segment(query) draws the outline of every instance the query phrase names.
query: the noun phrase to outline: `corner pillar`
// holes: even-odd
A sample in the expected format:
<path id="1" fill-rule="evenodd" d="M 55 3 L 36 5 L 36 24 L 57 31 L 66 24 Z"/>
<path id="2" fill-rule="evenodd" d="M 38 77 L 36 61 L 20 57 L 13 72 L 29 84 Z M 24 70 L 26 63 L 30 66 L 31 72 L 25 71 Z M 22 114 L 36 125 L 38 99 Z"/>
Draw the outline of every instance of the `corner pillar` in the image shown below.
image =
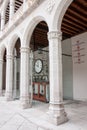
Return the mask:
<path id="1" fill-rule="evenodd" d="M 62 33 L 57 31 L 53 31 L 48 33 L 49 47 L 49 53 L 50 69 L 50 103 L 48 115 L 49 121 L 56 125 L 62 124 L 63 123 L 67 121 L 67 116 L 64 109 L 63 100 L 62 84 L 62 56 L 61 47 Z"/>

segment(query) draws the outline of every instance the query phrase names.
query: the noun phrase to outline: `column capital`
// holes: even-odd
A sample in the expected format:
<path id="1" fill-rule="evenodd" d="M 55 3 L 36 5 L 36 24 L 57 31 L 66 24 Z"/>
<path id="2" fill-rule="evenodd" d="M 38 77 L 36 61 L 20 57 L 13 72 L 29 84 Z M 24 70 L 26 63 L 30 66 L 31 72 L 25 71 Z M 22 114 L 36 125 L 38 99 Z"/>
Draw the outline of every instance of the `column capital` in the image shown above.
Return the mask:
<path id="1" fill-rule="evenodd" d="M 52 32 L 48 32 L 48 40 L 54 39 L 58 39 L 62 40 L 62 32 L 60 31 L 50 31 Z"/>
<path id="2" fill-rule="evenodd" d="M 6 57 L 7 61 L 8 59 L 13 60 L 13 55 L 7 54 Z"/>
<path id="3" fill-rule="evenodd" d="M 20 50 L 21 53 L 29 53 L 29 49 L 30 51 L 29 47 L 21 47 Z"/>

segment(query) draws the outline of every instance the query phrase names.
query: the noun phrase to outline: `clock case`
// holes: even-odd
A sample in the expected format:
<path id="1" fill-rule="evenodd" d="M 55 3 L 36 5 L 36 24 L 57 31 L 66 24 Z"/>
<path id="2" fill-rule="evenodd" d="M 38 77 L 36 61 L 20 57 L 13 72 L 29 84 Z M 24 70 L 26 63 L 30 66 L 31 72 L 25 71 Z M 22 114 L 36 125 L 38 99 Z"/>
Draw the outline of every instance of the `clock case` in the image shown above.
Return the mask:
<path id="1" fill-rule="evenodd" d="M 34 63 L 34 69 L 35 73 L 40 74 L 42 72 L 43 68 L 43 60 L 39 59 L 36 59 Z M 36 72 L 35 67 L 35 65 L 38 60 L 40 60 L 42 64 L 42 68 L 40 72 Z"/>

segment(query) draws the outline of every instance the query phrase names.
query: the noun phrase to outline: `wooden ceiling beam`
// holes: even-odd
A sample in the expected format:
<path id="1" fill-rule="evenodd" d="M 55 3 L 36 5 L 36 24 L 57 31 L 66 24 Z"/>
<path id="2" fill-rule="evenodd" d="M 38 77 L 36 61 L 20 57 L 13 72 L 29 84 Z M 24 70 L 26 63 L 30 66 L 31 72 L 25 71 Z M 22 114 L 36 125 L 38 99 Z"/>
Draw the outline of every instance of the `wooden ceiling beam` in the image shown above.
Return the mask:
<path id="1" fill-rule="evenodd" d="M 78 2 L 79 3 L 86 7 L 87 7 L 87 0 L 77 0 Z"/>
<path id="2" fill-rule="evenodd" d="M 68 19 L 68 18 L 72 21 L 78 22 L 77 23 L 77 24 L 81 24 L 81 26 L 87 27 L 87 25 L 83 22 L 74 17 L 74 16 L 68 14 L 68 13 L 64 15 L 66 16 L 65 17 Z"/>
<path id="3" fill-rule="evenodd" d="M 81 31 L 73 26 L 71 26 L 65 23 L 62 23 L 62 26 L 66 27 L 73 30 L 74 31 L 78 32 Z"/>
<path id="4" fill-rule="evenodd" d="M 69 35 L 69 36 L 73 36 L 71 35 L 73 34 L 63 29 L 62 32 L 63 32 Z"/>
<path id="5" fill-rule="evenodd" d="M 80 11 L 78 12 L 84 13 L 82 14 L 87 15 L 87 13 L 85 9 L 84 8 L 80 8 L 82 7 L 77 4 L 73 2 L 71 5 L 71 7 L 75 8 L 75 9 Z"/>
<path id="6" fill-rule="evenodd" d="M 15 3 L 15 4 L 19 4 L 19 5 L 24 3 L 22 1 L 18 1 L 16 0 Z"/>
<path id="7" fill-rule="evenodd" d="M 64 18 L 63 21 L 63 22 L 67 22 L 67 23 L 72 25 L 70 26 L 74 26 L 79 29 L 83 30 L 84 29 L 85 31 L 85 28 L 79 25 L 74 22 L 67 20 L 69 19 Z"/>
<path id="8" fill-rule="evenodd" d="M 73 11 L 70 7 L 67 11 L 68 12 L 75 16 L 76 17 L 81 19 L 86 22 L 87 22 L 87 18 L 86 18 L 74 10 Z"/>
<path id="9" fill-rule="evenodd" d="M 65 31 L 69 32 L 73 34 L 76 34 L 76 32 L 72 30 L 67 29 L 69 28 L 63 27 L 62 26 L 61 30 L 67 30 Z"/>

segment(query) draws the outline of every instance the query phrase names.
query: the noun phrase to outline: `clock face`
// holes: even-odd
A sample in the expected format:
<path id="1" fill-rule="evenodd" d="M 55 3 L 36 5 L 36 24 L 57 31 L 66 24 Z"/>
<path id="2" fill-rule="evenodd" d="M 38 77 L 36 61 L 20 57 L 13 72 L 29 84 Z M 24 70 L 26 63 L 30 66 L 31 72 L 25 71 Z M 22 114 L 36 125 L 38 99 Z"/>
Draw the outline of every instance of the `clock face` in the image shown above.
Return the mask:
<path id="1" fill-rule="evenodd" d="M 42 60 L 38 59 L 37 61 L 36 59 L 35 66 L 35 71 L 36 73 L 40 73 L 42 71 L 43 65 Z"/>

